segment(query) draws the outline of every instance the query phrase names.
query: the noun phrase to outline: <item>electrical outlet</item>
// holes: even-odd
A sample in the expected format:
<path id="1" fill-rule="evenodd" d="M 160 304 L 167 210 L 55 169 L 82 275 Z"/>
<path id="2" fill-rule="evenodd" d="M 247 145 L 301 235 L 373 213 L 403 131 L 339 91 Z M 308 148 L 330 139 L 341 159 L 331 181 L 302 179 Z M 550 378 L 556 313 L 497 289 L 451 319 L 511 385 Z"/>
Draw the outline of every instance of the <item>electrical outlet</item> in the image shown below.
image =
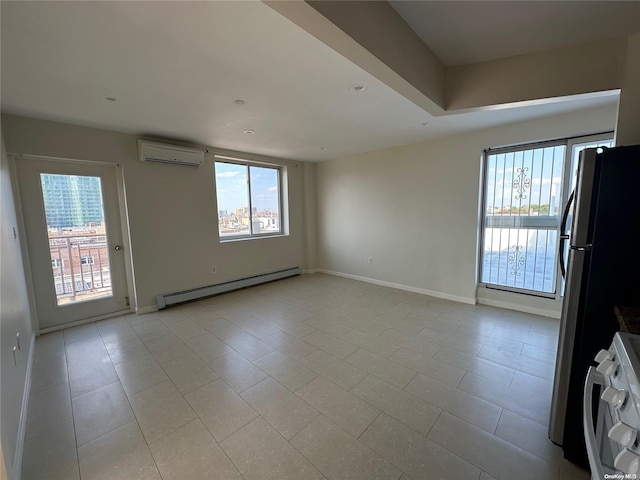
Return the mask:
<path id="1" fill-rule="evenodd" d="M 368 264 L 373 264 L 373 257 L 368 257 L 368 261 L 367 259 Z"/>
<path id="2" fill-rule="evenodd" d="M 215 273 L 213 274 L 217 273 L 217 268 L 216 266 L 212 266 L 211 269 L 211 273 Z"/>

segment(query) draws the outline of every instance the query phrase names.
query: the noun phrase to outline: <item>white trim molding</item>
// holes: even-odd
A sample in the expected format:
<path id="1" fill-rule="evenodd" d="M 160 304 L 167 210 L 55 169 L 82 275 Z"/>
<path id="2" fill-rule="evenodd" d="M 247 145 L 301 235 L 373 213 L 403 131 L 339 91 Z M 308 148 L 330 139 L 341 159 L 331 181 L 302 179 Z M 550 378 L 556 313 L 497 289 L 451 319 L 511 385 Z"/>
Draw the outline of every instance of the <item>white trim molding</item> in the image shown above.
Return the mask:
<path id="1" fill-rule="evenodd" d="M 16 442 L 16 449 L 14 457 L 13 472 L 16 479 L 20 479 L 22 466 L 26 429 L 31 383 L 32 371 L 34 355 L 36 335 L 34 331 L 31 335 L 29 343 L 29 355 L 27 363 L 24 388 Z"/>
<path id="2" fill-rule="evenodd" d="M 40 329 L 38 334 L 40 335 L 83 325 L 115 317 L 126 315 L 132 313 L 130 309 L 128 310 L 124 310 L 112 312 L 88 318 L 73 322 L 66 323 Z"/>
<path id="3" fill-rule="evenodd" d="M 559 311 L 530 306 L 509 302 L 487 298 L 478 297 L 478 304 L 496 307 L 520 312 L 533 314 L 547 317 L 560 320 L 560 313 Z"/>
<path id="4" fill-rule="evenodd" d="M 434 297 L 471 305 L 476 305 L 476 298 L 454 295 L 443 292 L 429 290 L 402 284 L 394 283 L 371 278 L 334 271 L 319 268 L 308 271 L 308 273 L 321 273 L 360 281 L 373 284 L 397 289 L 430 296 Z"/>
<path id="5" fill-rule="evenodd" d="M 135 311 L 136 315 L 141 315 L 151 313 L 158 311 L 158 309 L 157 305 L 152 305 L 138 308 L 137 307 Z"/>

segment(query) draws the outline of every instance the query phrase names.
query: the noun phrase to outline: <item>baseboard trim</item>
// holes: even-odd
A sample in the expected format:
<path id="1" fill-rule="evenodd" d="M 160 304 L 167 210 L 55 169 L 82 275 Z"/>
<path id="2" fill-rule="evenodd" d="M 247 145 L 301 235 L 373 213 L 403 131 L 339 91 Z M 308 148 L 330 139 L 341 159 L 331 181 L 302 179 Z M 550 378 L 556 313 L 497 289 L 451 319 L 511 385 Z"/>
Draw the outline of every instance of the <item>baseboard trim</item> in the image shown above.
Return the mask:
<path id="1" fill-rule="evenodd" d="M 158 311 L 158 307 L 155 305 L 150 305 L 152 306 L 141 307 L 136 309 L 135 314 L 140 315 L 151 313 Z"/>
<path id="2" fill-rule="evenodd" d="M 39 329 L 39 335 L 53 332 L 65 329 L 83 325 L 106 319 L 128 314 L 133 312 L 130 310 L 123 310 L 93 317 L 86 319 L 45 328 Z"/>
<path id="3" fill-rule="evenodd" d="M 465 297 L 442 292 L 424 289 L 402 284 L 394 283 L 366 277 L 350 274 L 324 269 L 312 269 L 315 271 L 309 273 L 321 273 L 360 281 L 373 284 L 397 289 L 430 296 L 447 300 L 472 305 L 476 305 L 476 299 L 471 297 Z"/>
<path id="4" fill-rule="evenodd" d="M 496 307 L 520 312 L 538 315 L 559 320 L 560 318 L 560 312 L 552 310 L 529 306 L 487 298 L 478 298 L 478 304 Z"/>
<path id="5" fill-rule="evenodd" d="M 29 344 L 29 353 L 27 361 L 26 374 L 18 428 L 16 451 L 14 456 L 13 473 L 15 479 L 21 479 L 21 474 L 22 462 L 24 450 L 24 445 L 26 430 L 26 426 L 31 384 L 32 369 L 34 354 L 36 332 L 33 332 L 30 337 Z"/>

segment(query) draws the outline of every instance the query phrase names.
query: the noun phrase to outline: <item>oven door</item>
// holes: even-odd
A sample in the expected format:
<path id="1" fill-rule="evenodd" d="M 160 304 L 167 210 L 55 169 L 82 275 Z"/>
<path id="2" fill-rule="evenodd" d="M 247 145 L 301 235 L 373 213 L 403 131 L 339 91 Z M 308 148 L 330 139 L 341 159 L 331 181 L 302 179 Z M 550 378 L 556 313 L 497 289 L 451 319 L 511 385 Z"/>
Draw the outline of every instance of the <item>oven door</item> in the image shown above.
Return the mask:
<path id="1" fill-rule="evenodd" d="M 585 440 L 591 471 L 591 480 L 602 480 L 605 476 L 621 472 L 614 467 L 614 459 L 622 449 L 620 445 L 608 438 L 609 429 L 618 421 L 618 412 L 606 402 L 600 398 L 600 390 L 605 384 L 605 377 L 593 367 L 590 366 L 585 385 L 583 404 L 584 415 L 583 420 Z M 597 391 L 596 395 L 598 400 L 595 407 L 598 411 L 594 411 L 594 391 Z"/>

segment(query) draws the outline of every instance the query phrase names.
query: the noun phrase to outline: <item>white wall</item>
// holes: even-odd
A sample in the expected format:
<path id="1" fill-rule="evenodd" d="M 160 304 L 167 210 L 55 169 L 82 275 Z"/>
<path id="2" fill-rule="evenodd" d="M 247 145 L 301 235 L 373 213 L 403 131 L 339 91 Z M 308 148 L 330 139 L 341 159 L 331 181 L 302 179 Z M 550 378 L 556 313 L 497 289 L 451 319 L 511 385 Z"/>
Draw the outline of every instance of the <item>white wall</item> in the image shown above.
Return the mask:
<path id="1" fill-rule="evenodd" d="M 640 144 L 640 33 L 627 37 L 626 60 L 624 74 L 624 82 L 620 97 L 618 113 L 618 121 L 616 129 L 616 145 L 631 145 Z"/>
<path id="2" fill-rule="evenodd" d="M 19 478 L 24 423 L 26 414 L 26 399 L 28 395 L 28 366 L 32 357 L 33 331 L 24 272 L 22 265 L 22 255 L 19 236 L 13 234 L 18 228 L 9 168 L 3 139 L 1 143 L 0 182 L 0 357 L 0 402 L 2 406 L 0 416 L 0 436 L 3 458 L 9 479 Z M 12 348 L 17 345 L 16 338 L 17 332 L 22 337 L 21 348 L 16 353 L 17 364 L 14 364 Z"/>
<path id="3" fill-rule="evenodd" d="M 535 103 L 556 97 L 614 90 L 621 88 L 623 66 L 627 60 L 625 56 L 627 39 L 622 37 L 547 51 L 521 55 L 473 64 L 449 68 L 447 72 L 446 93 L 446 109 L 450 111 L 478 108 L 482 109 L 488 105 L 508 104 L 514 102 L 531 101 Z"/>
<path id="4" fill-rule="evenodd" d="M 475 302 L 481 154 L 484 148 L 611 130 L 615 127 L 616 107 L 604 107 L 585 111 L 478 131 L 462 135 L 320 163 L 317 168 L 318 212 L 318 264 L 321 269 L 397 284 L 462 301 Z M 554 304 L 535 305 L 539 309 L 558 309 Z M 374 257 L 370 265 L 367 257 Z M 522 296 L 514 296 L 517 303 Z"/>
<path id="5" fill-rule="evenodd" d="M 135 292 L 139 310 L 146 311 L 155 307 L 156 295 L 195 288 L 300 265 L 304 266 L 304 234 L 303 169 L 299 167 L 287 167 L 289 203 L 289 236 L 220 243 L 217 231 L 217 213 L 212 155 L 208 155 L 204 167 L 193 168 L 138 162 L 136 136 L 104 130 L 15 116 L 3 116 L 3 128 L 8 152 L 116 163 L 122 164 L 126 191 L 135 282 Z M 217 266 L 217 274 L 211 274 L 211 266 Z"/>

